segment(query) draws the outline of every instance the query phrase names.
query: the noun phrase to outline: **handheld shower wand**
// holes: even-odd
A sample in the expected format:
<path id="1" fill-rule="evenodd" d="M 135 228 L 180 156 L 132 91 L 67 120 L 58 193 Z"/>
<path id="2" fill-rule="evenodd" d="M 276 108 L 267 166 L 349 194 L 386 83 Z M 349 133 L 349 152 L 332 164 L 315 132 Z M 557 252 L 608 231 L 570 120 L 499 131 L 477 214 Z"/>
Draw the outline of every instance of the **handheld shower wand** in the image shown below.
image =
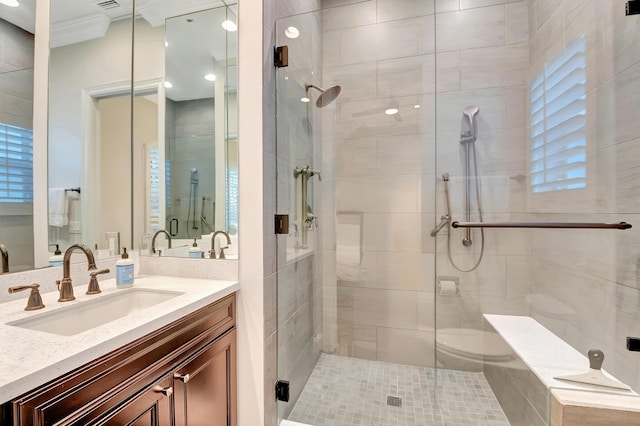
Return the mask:
<path id="1" fill-rule="evenodd" d="M 460 144 L 463 145 L 465 153 L 465 220 L 470 222 L 471 218 L 471 161 L 470 154 L 473 153 L 475 166 L 474 175 L 477 184 L 478 175 L 475 145 L 477 138 L 477 126 L 475 118 L 479 111 L 479 107 L 475 105 L 470 105 L 463 109 L 463 114 L 468 120 L 469 131 L 461 132 Z M 466 229 L 462 244 L 467 247 L 472 245 L 471 233 L 471 229 Z"/>
<path id="2" fill-rule="evenodd" d="M 463 113 L 466 118 L 467 118 L 469 127 L 469 131 L 461 133 L 461 143 L 465 144 L 475 142 L 477 138 L 477 124 L 475 118 L 479 111 L 479 106 L 471 105 L 464 108 Z"/>

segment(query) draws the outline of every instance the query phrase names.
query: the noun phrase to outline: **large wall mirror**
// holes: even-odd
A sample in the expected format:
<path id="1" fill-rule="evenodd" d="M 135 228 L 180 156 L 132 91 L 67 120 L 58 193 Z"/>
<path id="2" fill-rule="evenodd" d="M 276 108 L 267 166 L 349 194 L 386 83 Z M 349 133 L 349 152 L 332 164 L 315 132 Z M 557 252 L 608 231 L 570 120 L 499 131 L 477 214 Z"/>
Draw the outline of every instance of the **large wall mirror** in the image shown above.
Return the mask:
<path id="1" fill-rule="evenodd" d="M 92 248 L 98 257 L 114 256 L 121 242 L 131 241 L 131 172 L 130 147 L 131 133 L 132 11 L 130 2 L 102 2 L 90 0 L 55 0 L 50 6 L 48 169 L 48 242 L 53 256 L 56 244 L 63 251 L 73 243 L 83 243 Z"/>
<path id="2" fill-rule="evenodd" d="M 56 243 L 63 252 L 70 244 L 83 243 L 94 249 L 98 258 L 115 256 L 120 246 L 151 254 L 150 246 L 153 235 L 163 230 L 173 239 L 170 251 L 164 232 L 157 242 L 166 255 L 185 255 L 181 247 L 196 237 L 205 251 L 213 231 L 226 231 L 232 240 L 237 232 L 237 145 L 236 10 L 233 2 L 192 0 L 139 0 L 134 12 L 132 0 L 19 0 L 16 8 L 0 3 L 0 242 L 8 248 L 10 273 L 46 266 L 48 257 L 54 254 Z M 49 28 L 48 123 L 48 153 L 41 155 L 33 142 L 34 114 L 34 56 L 36 3 L 50 6 Z M 48 194 L 48 209 L 33 210 L 34 185 L 49 190 L 35 193 Z M 34 161 L 47 164 L 47 170 L 32 167 Z M 41 233 L 33 223 L 48 223 Z"/>
<path id="3" fill-rule="evenodd" d="M 220 2 L 153 0 L 137 2 L 134 21 L 131 0 L 57 0 L 51 3 L 49 89 L 49 141 L 48 168 L 49 212 L 48 241 L 52 255 L 57 243 L 62 251 L 72 243 L 83 243 L 93 248 L 98 257 L 114 256 L 122 246 L 150 255 L 153 236 L 161 230 L 155 242 L 165 255 L 183 255 L 188 252 L 180 247 L 196 238 L 206 251 L 208 236 L 220 229 L 233 236 L 237 231 L 237 137 L 235 8 Z M 168 250 L 169 236 L 173 247 Z"/>
<path id="4" fill-rule="evenodd" d="M 141 167 L 134 167 L 134 244 L 140 243 L 141 254 L 187 257 L 195 240 L 203 256 L 208 257 L 214 232 L 222 238 L 217 242 L 229 246 L 225 258 L 233 258 L 237 252 L 238 208 L 237 192 L 238 178 L 237 153 L 237 73 L 236 12 L 234 7 L 224 6 L 169 17 L 164 21 L 163 38 L 159 41 L 164 51 L 164 78 L 158 90 L 154 90 L 155 83 L 144 79 L 135 66 L 134 133 L 134 164 Z M 153 33 L 153 20 L 137 20 L 136 25 L 136 59 L 148 53 L 147 42 L 139 42 L 140 35 Z"/>
<path id="5" fill-rule="evenodd" d="M 3 245 L 2 250 L 10 254 L 8 268 L 12 272 L 32 269 L 34 265 L 33 212 L 33 105 L 35 9 L 35 0 L 20 0 L 16 8 L 0 3 L 0 241 Z"/>

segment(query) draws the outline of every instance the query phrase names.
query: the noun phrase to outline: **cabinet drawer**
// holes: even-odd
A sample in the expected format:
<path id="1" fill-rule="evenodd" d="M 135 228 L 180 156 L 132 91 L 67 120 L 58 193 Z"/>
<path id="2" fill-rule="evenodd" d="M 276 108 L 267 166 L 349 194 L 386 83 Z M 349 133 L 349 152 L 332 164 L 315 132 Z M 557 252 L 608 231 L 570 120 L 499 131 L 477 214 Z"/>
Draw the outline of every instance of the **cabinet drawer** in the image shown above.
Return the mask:
<path id="1" fill-rule="evenodd" d="M 13 425 L 24 425 L 77 424 L 81 425 L 87 422 L 74 423 L 71 419 L 85 418 L 86 411 L 91 411 L 91 418 L 96 418 L 133 397 L 140 391 L 140 383 L 150 383 L 186 359 L 192 352 L 223 335 L 235 326 L 235 295 L 230 295 L 212 304 L 89 363 L 13 401 Z"/>

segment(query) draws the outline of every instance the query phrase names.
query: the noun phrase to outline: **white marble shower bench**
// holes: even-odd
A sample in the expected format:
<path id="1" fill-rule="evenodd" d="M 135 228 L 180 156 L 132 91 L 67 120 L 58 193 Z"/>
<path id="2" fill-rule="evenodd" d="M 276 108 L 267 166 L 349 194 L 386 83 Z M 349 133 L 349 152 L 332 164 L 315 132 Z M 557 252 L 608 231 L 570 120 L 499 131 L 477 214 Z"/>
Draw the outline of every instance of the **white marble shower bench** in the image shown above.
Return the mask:
<path id="1" fill-rule="evenodd" d="M 640 425 L 640 396 L 635 392 L 555 379 L 554 376 L 585 373 L 589 368 L 588 358 L 529 316 L 517 316 L 484 314 L 484 331 L 496 333 L 513 351 L 512 359 L 504 363 L 483 362 L 483 372 L 509 420 L 514 425 L 534 426 L 539 425 L 568 426 L 611 425 L 615 424 Z M 606 353 L 603 366 L 607 365 Z M 609 374 L 603 369 L 603 374 L 613 377 Z"/>

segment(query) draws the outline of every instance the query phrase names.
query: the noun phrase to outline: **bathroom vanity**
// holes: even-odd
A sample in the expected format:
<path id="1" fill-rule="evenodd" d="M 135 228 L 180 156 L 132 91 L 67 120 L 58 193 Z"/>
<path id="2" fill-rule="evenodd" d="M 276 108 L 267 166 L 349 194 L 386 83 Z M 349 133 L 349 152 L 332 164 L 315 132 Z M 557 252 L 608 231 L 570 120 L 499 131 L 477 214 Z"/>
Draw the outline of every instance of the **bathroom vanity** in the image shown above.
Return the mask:
<path id="1" fill-rule="evenodd" d="M 20 312 L 23 301 L 7 302 L 0 314 L 0 341 L 3 351 L 0 379 L 1 425 L 99 425 L 103 424 L 166 425 L 206 424 L 214 426 L 236 425 L 236 363 L 235 294 L 237 282 L 166 277 L 136 278 L 136 289 L 140 291 L 173 293 L 172 298 L 85 331 L 78 332 L 59 330 L 44 332 L 36 329 L 29 316 L 40 315 L 46 320 L 85 306 L 99 306 L 91 296 L 78 295 L 78 301 L 59 303 L 55 300 L 56 292 L 42 295 L 47 308 L 39 312 Z M 114 279 L 101 283 L 104 295 L 92 296 L 105 298 L 127 296 L 129 290 L 115 290 Z"/>

